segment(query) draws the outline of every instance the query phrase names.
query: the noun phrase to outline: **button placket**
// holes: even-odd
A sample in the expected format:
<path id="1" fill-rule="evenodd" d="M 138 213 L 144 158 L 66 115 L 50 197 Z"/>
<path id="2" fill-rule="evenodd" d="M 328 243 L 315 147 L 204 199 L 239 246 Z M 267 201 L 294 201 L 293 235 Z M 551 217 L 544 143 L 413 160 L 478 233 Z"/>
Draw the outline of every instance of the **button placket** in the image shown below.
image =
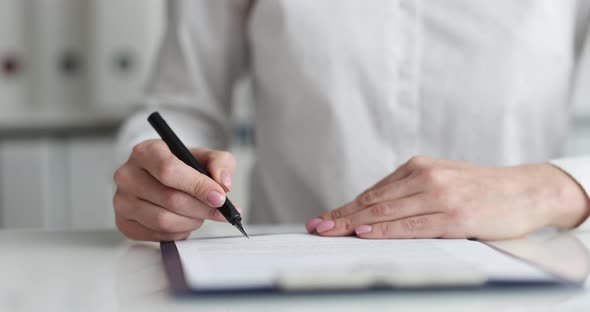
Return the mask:
<path id="1" fill-rule="evenodd" d="M 407 1 L 401 0 L 391 14 L 396 17 L 397 24 L 389 27 L 397 27 L 395 32 L 388 30 L 397 37 L 389 39 L 391 53 L 389 59 L 395 59 L 395 62 L 391 61 L 389 65 L 394 75 L 395 86 L 391 86 L 391 91 L 389 99 L 389 103 L 392 108 L 393 123 L 391 129 L 392 147 L 396 152 L 399 161 L 403 161 L 418 152 L 420 108 L 418 104 L 418 64 L 420 57 L 420 24 L 419 20 L 420 6 L 419 1 Z"/>
<path id="2" fill-rule="evenodd" d="M 399 5 L 399 1 L 392 1 L 387 8 L 384 24 L 384 66 L 385 64 L 384 78 L 386 82 L 384 85 L 385 91 L 385 101 L 382 108 L 383 112 L 380 117 L 384 126 L 383 135 L 391 150 L 391 162 L 394 164 L 400 162 L 399 155 L 400 146 L 404 144 L 398 140 L 397 132 L 404 127 L 402 118 L 398 108 L 398 100 L 397 98 L 399 86 L 399 77 L 397 74 L 397 68 L 403 52 L 400 29 L 399 16 L 400 10 Z"/>

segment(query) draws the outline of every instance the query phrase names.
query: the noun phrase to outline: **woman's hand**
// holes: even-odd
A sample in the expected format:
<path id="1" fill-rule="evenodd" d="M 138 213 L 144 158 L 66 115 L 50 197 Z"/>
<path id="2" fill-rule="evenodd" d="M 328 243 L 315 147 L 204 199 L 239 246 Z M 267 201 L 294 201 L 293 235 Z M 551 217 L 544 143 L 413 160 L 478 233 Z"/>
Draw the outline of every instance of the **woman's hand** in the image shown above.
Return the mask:
<path id="1" fill-rule="evenodd" d="M 203 175 L 174 156 L 166 144 L 161 140 L 147 140 L 135 146 L 128 161 L 115 172 L 114 178 L 117 188 L 113 201 L 117 228 L 130 239 L 161 241 L 186 239 L 192 231 L 198 229 L 206 219 L 225 222 L 224 218 L 216 208 L 221 206 L 225 201 L 226 193 L 230 190 L 236 162 L 233 156 L 227 152 L 204 149 L 196 149 L 190 150 L 196 159 L 207 168 L 213 178 Z"/>
<path id="2" fill-rule="evenodd" d="M 554 226 L 562 228 L 571 228 L 585 220 L 590 211 L 590 201 L 581 187 L 566 173 L 549 164 L 534 164 L 509 167 L 484 167 L 458 161 L 444 160 L 418 156 L 412 158 L 394 172 L 363 193 L 350 203 L 308 221 L 307 225 L 308 231 L 317 233 L 322 236 L 342 236 L 354 234 L 362 238 L 376 239 L 391 238 L 463 238 L 496 239 L 518 237 L 545 226 Z"/>

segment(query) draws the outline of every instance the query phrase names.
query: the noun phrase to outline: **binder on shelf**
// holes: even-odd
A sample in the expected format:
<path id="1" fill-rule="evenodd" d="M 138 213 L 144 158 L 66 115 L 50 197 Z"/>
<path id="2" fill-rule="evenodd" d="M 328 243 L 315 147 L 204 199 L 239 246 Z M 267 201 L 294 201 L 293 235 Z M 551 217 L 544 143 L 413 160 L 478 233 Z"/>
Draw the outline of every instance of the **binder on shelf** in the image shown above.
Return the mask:
<path id="1" fill-rule="evenodd" d="M 27 90 L 28 84 L 26 71 L 28 71 L 28 64 L 26 60 L 25 54 L 27 50 L 25 36 L 26 29 L 25 24 L 25 6 L 22 0 L 2 0 L 0 3 L 0 112 L 5 112 L 21 108 L 27 104 Z"/>
<path id="2" fill-rule="evenodd" d="M 93 106 L 100 107 L 120 108 L 130 104 L 139 97 L 141 91 L 146 78 L 162 32 L 164 15 L 164 3 L 160 0 L 146 0 L 142 1 L 130 0 L 107 1 L 101 0 L 90 0 L 90 50 L 90 81 L 92 86 L 91 95 Z"/>
<path id="3" fill-rule="evenodd" d="M 34 76 L 32 87 L 34 103 L 44 110 L 65 109 L 83 106 L 86 98 L 86 27 L 87 1 L 71 0 L 44 0 L 30 2 L 32 14 L 34 57 Z"/>

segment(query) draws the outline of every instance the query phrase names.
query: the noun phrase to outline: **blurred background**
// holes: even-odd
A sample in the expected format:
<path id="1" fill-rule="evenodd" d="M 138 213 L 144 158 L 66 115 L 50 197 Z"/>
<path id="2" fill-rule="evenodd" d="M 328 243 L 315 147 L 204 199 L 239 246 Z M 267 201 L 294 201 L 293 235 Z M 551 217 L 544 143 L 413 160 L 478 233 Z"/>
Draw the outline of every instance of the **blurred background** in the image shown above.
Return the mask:
<path id="1" fill-rule="evenodd" d="M 165 15 L 164 0 L 0 0 L 0 227 L 9 228 L 28 227 L 93 229 L 114 227 L 111 199 L 114 192 L 112 177 L 115 167 L 113 145 L 118 128 L 140 98 L 142 87 L 149 74 L 163 31 Z M 244 206 L 248 203 L 247 185 L 249 171 L 253 162 L 252 117 L 252 103 L 248 80 L 246 76 L 236 86 L 234 93 L 234 137 L 231 148 L 238 161 L 238 171 L 231 195 L 232 200 Z M 575 109 L 574 128 L 568 142 L 568 155 L 590 153 L 590 105 L 578 105 Z M 583 104 L 590 94 L 580 93 Z"/>
<path id="2" fill-rule="evenodd" d="M 118 128 L 137 102 L 157 51 L 164 27 L 165 11 L 165 0 L 0 0 L 0 227 L 8 228 L 25 227 L 56 228 L 114 228 L 114 220 L 111 201 L 114 190 L 112 175 L 115 169 L 114 141 Z M 251 105 L 247 78 L 236 85 L 234 122 L 235 132 L 232 149 L 241 163 L 231 196 L 236 203 L 247 203 L 246 184 L 252 157 Z"/>

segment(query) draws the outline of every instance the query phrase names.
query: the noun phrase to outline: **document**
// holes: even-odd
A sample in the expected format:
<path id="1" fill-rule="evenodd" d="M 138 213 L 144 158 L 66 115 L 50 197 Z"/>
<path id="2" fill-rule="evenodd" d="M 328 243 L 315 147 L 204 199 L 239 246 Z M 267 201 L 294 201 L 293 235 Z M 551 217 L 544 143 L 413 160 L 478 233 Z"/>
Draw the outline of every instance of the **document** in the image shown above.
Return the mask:
<path id="1" fill-rule="evenodd" d="M 354 237 L 322 237 L 314 235 L 297 233 L 253 236 L 249 240 L 242 237 L 233 237 L 198 239 L 176 242 L 188 286 L 194 289 L 237 289 L 260 288 L 310 289 L 353 288 L 377 286 L 408 287 L 419 287 L 461 285 L 479 285 L 491 280 L 506 281 L 514 280 L 535 282 L 555 279 L 538 268 L 496 250 L 480 242 L 460 239 L 367 240 Z"/>

